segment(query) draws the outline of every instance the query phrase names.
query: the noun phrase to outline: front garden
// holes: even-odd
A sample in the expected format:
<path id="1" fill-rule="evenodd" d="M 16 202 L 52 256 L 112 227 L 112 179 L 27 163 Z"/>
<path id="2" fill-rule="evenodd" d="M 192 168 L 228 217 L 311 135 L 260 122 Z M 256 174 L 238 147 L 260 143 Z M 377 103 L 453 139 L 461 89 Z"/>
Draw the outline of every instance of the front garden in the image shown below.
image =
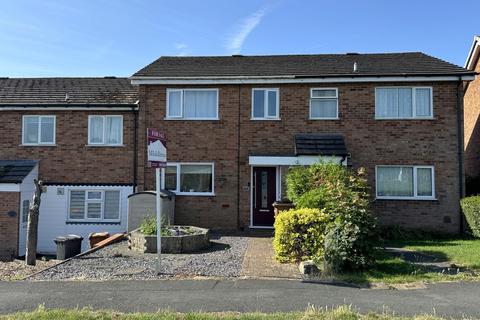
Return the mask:
<path id="1" fill-rule="evenodd" d="M 466 238 L 445 239 L 422 233 L 413 233 L 396 228 L 396 232 L 380 230 L 370 209 L 371 198 L 363 169 L 356 171 L 331 163 L 320 163 L 307 167 L 293 167 L 287 175 L 287 195 L 297 208 L 281 212 L 276 216 L 274 244 L 276 260 L 283 262 L 293 262 L 310 261 L 309 278 L 331 278 L 357 283 L 383 283 L 387 284 L 423 281 L 468 280 L 480 280 L 480 239 L 473 238 L 480 235 L 480 198 L 475 197 L 462 200 L 462 206 L 471 230 L 470 235 Z"/>

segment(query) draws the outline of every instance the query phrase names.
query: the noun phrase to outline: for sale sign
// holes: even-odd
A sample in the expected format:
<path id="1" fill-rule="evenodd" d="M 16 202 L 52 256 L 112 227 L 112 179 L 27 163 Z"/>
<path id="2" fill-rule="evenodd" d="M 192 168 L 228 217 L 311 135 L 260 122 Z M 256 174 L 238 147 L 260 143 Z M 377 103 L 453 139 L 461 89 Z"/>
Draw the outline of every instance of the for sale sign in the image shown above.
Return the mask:
<path id="1" fill-rule="evenodd" d="M 147 128 L 147 142 L 148 160 L 150 167 L 157 168 L 165 168 L 167 161 L 166 138 L 165 133 L 155 129 Z"/>

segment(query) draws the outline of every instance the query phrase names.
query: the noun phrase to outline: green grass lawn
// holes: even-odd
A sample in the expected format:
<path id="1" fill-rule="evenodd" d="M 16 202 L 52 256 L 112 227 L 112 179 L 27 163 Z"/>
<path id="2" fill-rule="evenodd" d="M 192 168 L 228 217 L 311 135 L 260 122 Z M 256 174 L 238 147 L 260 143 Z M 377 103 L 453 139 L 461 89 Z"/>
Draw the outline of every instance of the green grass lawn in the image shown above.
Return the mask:
<path id="1" fill-rule="evenodd" d="M 375 313 L 371 313 L 364 315 L 360 314 L 349 307 L 345 306 L 326 311 L 312 308 L 304 312 L 290 313 L 274 313 L 270 314 L 260 313 L 182 313 L 167 312 L 126 314 L 108 311 L 93 311 L 88 309 L 60 310 L 47 310 L 42 307 L 33 312 L 25 313 L 17 313 L 12 315 L 0 316 L 0 320 L 14 319 L 33 320 L 75 320 L 79 319 L 94 320 L 181 320 L 283 320 L 311 320 L 315 319 L 332 320 L 388 320 L 392 319 L 397 320 L 409 319 L 422 320 L 438 320 L 443 319 L 438 317 L 430 315 L 421 315 L 413 317 L 401 317 L 386 313 L 381 314 Z"/>
<path id="2" fill-rule="evenodd" d="M 474 275 L 463 273 L 454 275 L 442 274 L 435 272 L 431 272 L 427 268 L 409 263 L 398 257 L 395 257 L 384 252 L 379 252 L 376 265 L 362 273 L 350 273 L 338 276 L 342 280 L 355 283 L 369 283 L 382 282 L 388 284 L 403 283 L 421 281 L 431 282 L 438 281 L 465 280 L 480 280 L 480 275 Z M 456 265 L 469 268 L 480 274 L 480 239 L 438 239 L 436 240 L 420 240 L 392 241 L 386 244 L 390 246 L 400 247 L 437 257 L 439 261 L 447 261 Z"/>

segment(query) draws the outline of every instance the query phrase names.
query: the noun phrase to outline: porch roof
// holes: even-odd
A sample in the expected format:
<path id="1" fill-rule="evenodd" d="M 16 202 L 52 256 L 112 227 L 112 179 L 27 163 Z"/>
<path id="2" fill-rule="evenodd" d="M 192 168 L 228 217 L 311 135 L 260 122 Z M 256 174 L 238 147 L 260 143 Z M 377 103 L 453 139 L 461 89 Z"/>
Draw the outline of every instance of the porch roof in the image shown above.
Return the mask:
<path id="1" fill-rule="evenodd" d="M 28 174 L 34 169 L 38 162 L 34 160 L 0 160 L 0 183 L 21 183 Z"/>

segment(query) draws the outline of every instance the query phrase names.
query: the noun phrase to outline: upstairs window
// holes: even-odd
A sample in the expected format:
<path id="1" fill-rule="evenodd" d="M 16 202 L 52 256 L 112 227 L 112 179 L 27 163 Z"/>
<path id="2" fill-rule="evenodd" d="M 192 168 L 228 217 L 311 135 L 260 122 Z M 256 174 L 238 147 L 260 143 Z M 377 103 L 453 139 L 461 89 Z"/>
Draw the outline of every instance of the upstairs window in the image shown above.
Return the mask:
<path id="1" fill-rule="evenodd" d="M 252 89 L 252 119 L 279 119 L 279 99 L 278 97 L 279 93 L 279 89 Z"/>
<path id="2" fill-rule="evenodd" d="M 114 115 L 106 116 L 101 116 L 94 115 L 89 116 L 88 131 L 88 145 L 94 145 L 117 146 L 123 144 L 123 116 Z"/>
<path id="3" fill-rule="evenodd" d="M 338 119 L 338 89 L 334 88 L 317 88 L 311 89 L 310 100 L 310 119 Z"/>
<path id="4" fill-rule="evenodd" d="M 23 116 L 23 133 L 22 144 L 27 145 L 55 145 L 55 116 Z"/>
<path id="5" fill-rule="evenodd" d="M 167 89 L 167 109 L 166 118 L 169 119 L 203 120 L 214 120 L 218 119 L 218 89 Z"/>
<path id="6" fill-rule="evenodd" d="M 414 119 L 431 118 L 433 117 L 432 96 L 432 88 L 428 87 L 386 87 L 384 88 L 376 88 L 375 93 L 375 113 L 376 119 Z"/>
<path id="7" fill-rule="evenodd" d="M 70 190 L 69 207 L 69 220 L 91 220 L 96 221 L 100 220 L 111 221 L 116 221 L 120 220 L 120 191 L 116 190 Z"/>

